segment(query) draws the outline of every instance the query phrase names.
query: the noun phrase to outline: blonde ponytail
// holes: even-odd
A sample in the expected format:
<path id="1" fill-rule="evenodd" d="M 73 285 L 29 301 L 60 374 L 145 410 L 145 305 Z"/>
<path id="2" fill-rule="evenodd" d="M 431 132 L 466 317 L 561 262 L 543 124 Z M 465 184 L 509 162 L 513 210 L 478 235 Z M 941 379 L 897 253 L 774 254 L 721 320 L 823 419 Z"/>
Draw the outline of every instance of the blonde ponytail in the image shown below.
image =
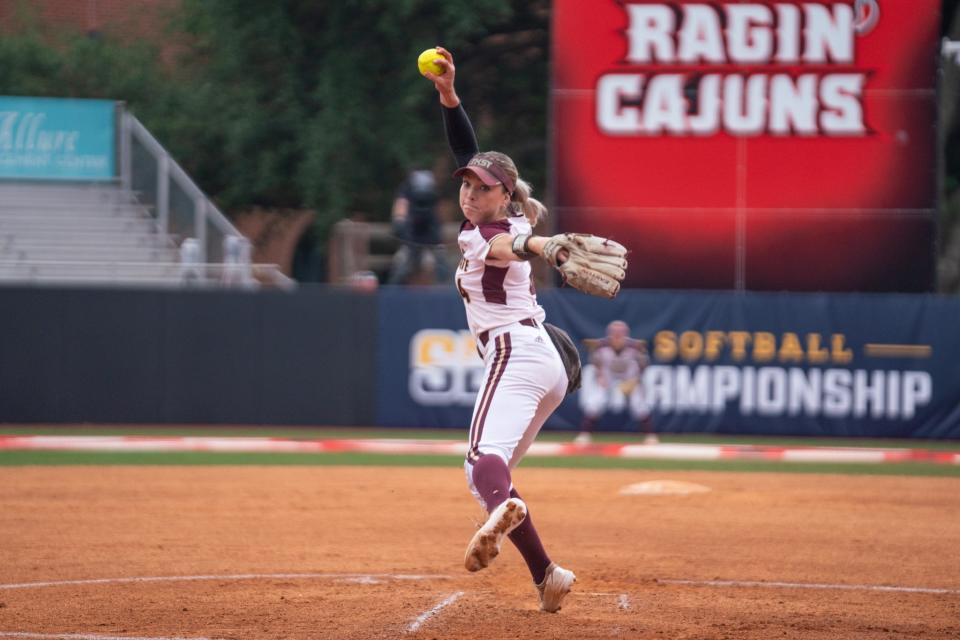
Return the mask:
<path id="1" fill-rule="evenodd" d="M 514 192 L 511 198 L 514 210 L 518 213 L 522 213 L 529 221 L 531 227 L 535 227 L 542 217 L 546 217 L 547 209 L 538 199 L 531 197 L 532 191 L 531 185 L 521 178 L 517 178 Z"/>

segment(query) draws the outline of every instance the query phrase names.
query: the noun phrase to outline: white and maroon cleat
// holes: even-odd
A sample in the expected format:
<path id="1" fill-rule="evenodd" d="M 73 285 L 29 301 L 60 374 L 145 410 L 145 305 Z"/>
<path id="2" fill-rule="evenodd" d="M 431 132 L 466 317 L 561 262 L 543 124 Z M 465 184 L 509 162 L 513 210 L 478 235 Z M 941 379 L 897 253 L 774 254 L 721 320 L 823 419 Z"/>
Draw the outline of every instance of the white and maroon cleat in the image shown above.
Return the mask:
<path id="1" fill-rule="evenodd" d="M 560 610 L 563 600 L 571 590 L 573 585 L 576 581 L 576 576 L 572 571 L 564 569 L 551 562 L 546 572 L 543 582 L 536 586 L 540 597 L 541 610 L 554 613 Z"/>
<path id="2" fill-rule="evenodd" d="M 527 509 L 523 501 L 517 498 L 512 498 L 497 506 L 487 520 L 476 533 L 471 540 L 467 548 L 464 561 L 465 566 L 468 571 L 475 572 L 487 567 L 496 557 L 499 553 L 503 538 L 523 522 L 527 514 Z"/>

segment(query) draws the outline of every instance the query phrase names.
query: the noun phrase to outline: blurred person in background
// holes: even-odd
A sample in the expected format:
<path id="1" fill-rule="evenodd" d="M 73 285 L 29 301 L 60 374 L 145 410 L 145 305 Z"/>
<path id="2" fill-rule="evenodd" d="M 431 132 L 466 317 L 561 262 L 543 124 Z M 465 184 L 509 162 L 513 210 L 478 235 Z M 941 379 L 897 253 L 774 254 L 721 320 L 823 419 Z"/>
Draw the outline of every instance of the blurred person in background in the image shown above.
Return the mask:
<path id="1" fill-rule="evenodd" d="M 411 171 L 401 186 L 393 203 L 392 212 L 393 234 L 403 243 L 394 256 L 388 283 L 393 284 L 423 283 L 428 284 L 446 280 L 449 274 L 444 248 L 441 242 L 441 227 L 436 210 L 438 197 L 435 177 L 431 171 L 418 169 Z"/>
<path id="2" fill-rule="evenodd" d="M 592 433 L 600 417 L 608 410 L 619 414 L 627 406 L 632 419 L 636 422 L 638 431 L 646 434 L 645 444 L 656 444 L 658 440 L 654 432 L 649 407 L 644 397 L 642 380 L 643 372 L 650 362 L 645 341 L 631 338 L 628 324 L 617 319 L 609 324 L 604 338 L 583 340 L 591 352 L 590 363 L 584 367 L 582 388 L 579 394 L 580 407 L 584 414 L 581 431 L 575 439 L 576 444 L 589 444 L 592 440 Z"/>

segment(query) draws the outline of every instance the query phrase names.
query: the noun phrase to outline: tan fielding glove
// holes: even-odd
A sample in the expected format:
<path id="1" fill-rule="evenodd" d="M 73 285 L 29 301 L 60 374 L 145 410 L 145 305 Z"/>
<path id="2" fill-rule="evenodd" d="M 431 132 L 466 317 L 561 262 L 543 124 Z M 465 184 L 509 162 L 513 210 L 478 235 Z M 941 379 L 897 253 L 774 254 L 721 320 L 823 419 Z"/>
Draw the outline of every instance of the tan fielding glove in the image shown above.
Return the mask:
<path id="1" fill-rule="evenodd" d="M 553 236 L 547 242 L 543 250 L 543 257 L 552 266 L 560 271 L 566 284 L 588 294 L 613 299 L 619 291 L 627 267 L 626 248 L 612 240 L 588 234 L 567 233 Z M 569 257 L 560 265 L 557 259 L 562 249 L 566 249 Z"/>

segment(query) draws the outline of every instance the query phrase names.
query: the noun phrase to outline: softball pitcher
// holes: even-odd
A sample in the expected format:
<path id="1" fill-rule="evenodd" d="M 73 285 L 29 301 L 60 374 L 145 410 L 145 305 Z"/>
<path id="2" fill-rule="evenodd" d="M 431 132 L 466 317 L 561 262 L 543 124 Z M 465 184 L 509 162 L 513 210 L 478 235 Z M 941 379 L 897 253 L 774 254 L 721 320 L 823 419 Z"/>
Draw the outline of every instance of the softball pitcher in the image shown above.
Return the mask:
<path id="1" fill-rule="evenodd" d="M 506 155 L 493 151 L 479 152 L 473 127 L 454 89 L 455 67 L 451 53 L 437 46 L 443 74 L 423 73 L 438 89 L 447 139 L 459 167 L 453 175 L 462 179 L 459 201 L 464 217 L 458 240 L 462 256 L 455 278 L 466 309 L 467 320 L 485 364 L 484 385 L 476 400 L 469 432 L 469 448 L 464 467 L 469 488 L 490 515 L 468 544 L 464 563 L 469 572 L 485 568 L 498 555 L 503 538 L 508 535 L 526 561 L 539 595 L 542 611 L 557 612 L 576 579 L 574 573 L 552 562 L 538 535 L 528 509 L 511 481 L 511 474 L 550 415 L 579 380 L 579 359 L 568 335 L 544 322 L 546 313 L 538 303 L 532 282 L 530 260 L 539 255 L 560 270 L 567 284 L 589 293 L 612 298 L 617 293 L 626 268 L 625 249 L 617 243 L 584 234 L 563 234 L 550 238 L 533 235 L 532 228 L 547 209 L 531 195 L 531 187 L 519 177 L 515 163 Z"/>

